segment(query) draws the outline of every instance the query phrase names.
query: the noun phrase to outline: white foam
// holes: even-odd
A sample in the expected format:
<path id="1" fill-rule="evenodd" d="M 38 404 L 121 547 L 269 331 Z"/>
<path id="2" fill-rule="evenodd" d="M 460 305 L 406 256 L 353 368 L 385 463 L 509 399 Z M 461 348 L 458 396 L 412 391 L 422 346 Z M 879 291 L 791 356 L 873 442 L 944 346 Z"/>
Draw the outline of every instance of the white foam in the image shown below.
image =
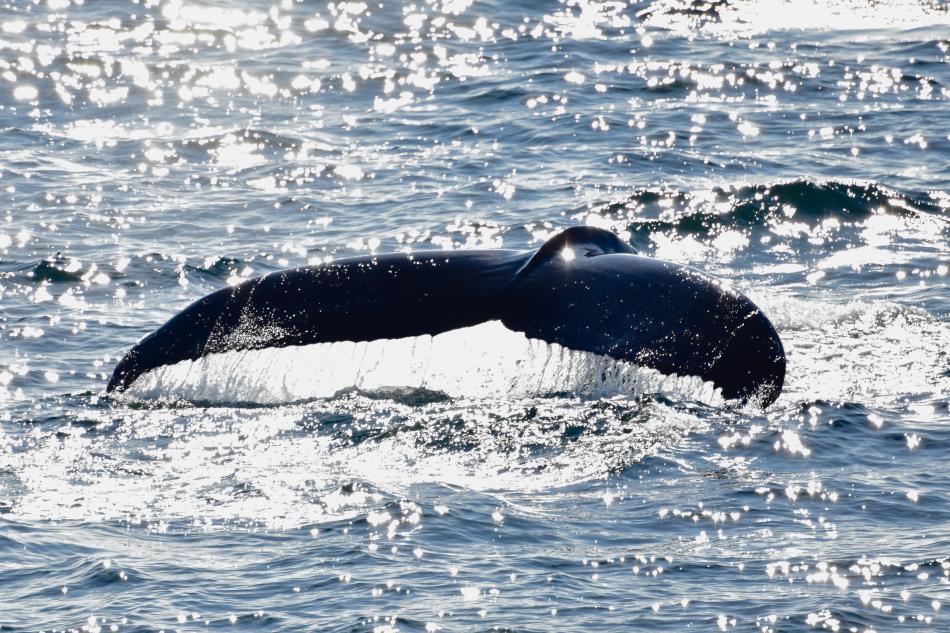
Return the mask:
<path id="1" fill-rule="evenodd" d="M 697 377 L 668 376 L 647 368 L 529 338 L 508 329 L 497 320 L 436 335 L 364 342 L 341 342 L 214 354 L 149 371 L 137 379 L 127 392 L 132 398 L 181 400 L 219 404 L 236 403 L 278 404 L 330 397 L 346 390 L 376 391 L 401 388 L 434 390 L 452 397 L 483 398 L 519 398 L 556 393 L 567 393 L 584 397 L 602 397 L 659 393 L 674 398 L 720 405 L 721 394 L 712 383 Z"/>
<path id="2" fill-rule="evenodd" d="M 691 433 L 709 431 L 710 415 L 653 401 L 635 402 L 622 398 L 594 402 L 562 397 L 504 401 L 464 399 L 416 405 L 350 394 L 343 399 L 277 407 L 191 407 L 126 409 L 120 420 L 112 408 L 91 408 L 69 413 L 57 432 L 0 437 L 0 467 L 17 473 L 17 501 L 8 516 L 31 521 L 79 520 L 84 521 L 121 520 L 160 531 L 174 529 L 207 530 L 247 526 L 291 529 L 310 524 L 351 519 L 384 509 L 386 501 L 414 499 L 417 485 L 436 484 L 496 497 L 498 506 L 524 504 L 533 512 L 545 514 L 561 488 L 589 481 L 606 482 L 614 474 L 658 452 L 676 462 L 675 446 Z M 328 418 L 346 421 L 340 425 L 319 423 Z M 87 431 L 88 422 L 96 422 L 96 432 Z M 568 428 L 585 429 L 577 436 Z"/>
<path id="3" fill-rule="evenodd" d="M 787 373 L 782 401 L 821 400 L 887 404 L 906 396 L 925 397 L 940 396 L 950 391 L 950 377 L 946 373 L 946 351 L 950 346 L 950 330 L 945 323 L 922 309 L 877 299 L 872 295 L 845 302 L 782 294 L 768 294 L 750 296 L 763 309 L 780 332 L 787 357 Z"/>
<path id="4" fill-rule="evenodd" d="M 734 0 L 716 7 L 716 19 L 700 23 L 702 33 L 718 36 L 748 36 L 778 30 L 890 30 L 924 27 L 937 27 L 950 24 L 950 16 L 945 7 L 937 3 L 901 0 L 770 0 Z M 647 26 L 668 29 L 676 33 L 692 33 L 698 24 L 694 15 L 681 11 L 683 3 L 676 0 L 660 0 L 651 5 L 643 17 Z M 906 33 L 901 37 L 912 37 Z"/>

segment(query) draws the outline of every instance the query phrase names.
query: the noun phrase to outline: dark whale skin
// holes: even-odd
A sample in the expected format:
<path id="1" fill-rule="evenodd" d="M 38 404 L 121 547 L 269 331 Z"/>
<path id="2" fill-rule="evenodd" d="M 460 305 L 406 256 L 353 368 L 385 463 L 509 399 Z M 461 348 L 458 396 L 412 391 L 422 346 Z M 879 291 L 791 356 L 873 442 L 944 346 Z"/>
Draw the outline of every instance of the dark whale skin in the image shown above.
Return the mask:
<path id="1" fill-rule="evenodd" d="M 429 251 L 350 258 L 324 265 L 280 271 L 213 292 L 185 309 L 131 349 L 116 367 L 106 391 L 121 392 L 148 370 L 214 353 L 341 341 L 362 341 L 433 335 L 495 319 L 528 337 L 645 366 L 667 374 L 698 376 L 719 386 L 725 398 L 770 405 L 780 395 L 785 375 L 785 353 L 776 329 L 756 305 L 721 282 L 690 267 L 639 255 L 611 232 L 591 227 L 572 227 L 551 238 L 537 251 L 488 250 L 474 251 Z"/>

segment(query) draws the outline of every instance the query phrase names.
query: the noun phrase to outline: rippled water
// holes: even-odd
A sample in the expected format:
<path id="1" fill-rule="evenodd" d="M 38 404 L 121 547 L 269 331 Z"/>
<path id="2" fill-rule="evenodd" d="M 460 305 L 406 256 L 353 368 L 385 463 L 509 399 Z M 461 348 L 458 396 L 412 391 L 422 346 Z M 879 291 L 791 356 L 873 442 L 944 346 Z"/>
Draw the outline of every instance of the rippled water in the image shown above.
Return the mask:
<path id="1" fill-rule="evenodd" d="M 166 0 L 5 0 L 0 3 L 0 571 L 0 629 L 193 630 L 208 628 L 352 631 L 512 630 L 939 631 L 950 628 L 950 285 L 950 14 L 944 1 L 690 0 L 548 2 L 445 0 L 361 2 Z M 659 381 L 634 394 L 557 393 L 348 389 L 330 398 L 264 406 L 200 406 L 185 400 L 105 397 L 104 383 L 120 355 L 188 303 L 214 289 L 269 271 L 361 253 L 440 248 L 533 248 L 560 228 L 580 222 L 610 228 L 648 254 L 695 266 L 732 282 L 765 309 L 784 339 L 789 365 L 785 392 L 769 410 L 737 410 Z"/>

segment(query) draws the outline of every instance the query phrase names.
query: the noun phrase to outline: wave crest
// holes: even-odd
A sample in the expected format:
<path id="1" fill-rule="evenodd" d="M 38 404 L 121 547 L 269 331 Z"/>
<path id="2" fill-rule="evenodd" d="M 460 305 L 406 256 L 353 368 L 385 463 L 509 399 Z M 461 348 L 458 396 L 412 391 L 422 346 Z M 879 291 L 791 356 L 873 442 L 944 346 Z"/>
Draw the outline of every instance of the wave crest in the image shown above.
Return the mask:
<path id="1" fill-rule="evenodd" d="M 703 191 L 686 192 L 646 189 L 637 191 L 625 198 L 591 210 L 594 214 L 627 222 L 631 231 L 633 246 L 641 248 L 647 247 L 651 235 L 669 232 L 702 236 L 714 234 L 724 229 L 749 229 L 764 228 L 791 221 L 814 225 L 830 218 L 846 223 L 857 223 L 876 215 L 887 215 L 906 218 L 929 216 L 942 219 L 946 212 L 943 201 L 931 196 L 897 192 L 873 183 L 824 182 L 802 179 L 771 184 L 758 184 L 736 187 L 717 187 Z"/>

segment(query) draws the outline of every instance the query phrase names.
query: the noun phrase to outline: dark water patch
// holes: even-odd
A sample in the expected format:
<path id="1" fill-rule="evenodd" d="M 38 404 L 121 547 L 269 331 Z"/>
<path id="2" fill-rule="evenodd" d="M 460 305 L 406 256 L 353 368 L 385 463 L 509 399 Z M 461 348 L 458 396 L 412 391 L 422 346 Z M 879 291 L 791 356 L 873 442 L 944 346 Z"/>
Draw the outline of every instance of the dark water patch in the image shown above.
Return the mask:
<path id="1" fill-rule="evenodd" d="M 245 144 L 251 146 L 254 150 L 265 152 L 265 155 L 276 157 L 282 156 L 281 152 L 297 151 L 303 146 L 303 140 L 299 138 L 261 129 L 246 128 L 204 137 L 194 137 L 178 140 L 173 143 L 173 147 L 182 151 L 188 150 L 206 153 L 221 150 L 225 150 L 236 144 Z"/>
<path id="2" fill-rule="evenodd" d="M 248 263 L 238 258 L 230 257 L 218 257 L 199 266 L 187 264 L 184 267 L 185 271 L 217 280 L 226 279 L 238 271 L 242 270 Z"/>
<path id="3" fill-rule="evenodd" d="M 310 434 L 324 429 L 334 431 L 341 429 L 348 432 L 356 426 L 353 414 L 340 411 L 342 412 L 314 413 L 309 413 L 302 416 L 296 423 L 300 433 L 305 434 Z"/>
<path id="4" fill-rule="evenodd" d="M 713 188 L 709 196 L 700 198 L 688 193 L 642 190 L 624 200 L 607 205 L 597 210 L 605 214 L 630 218 L 632 231 L 642 239 L 655 232 L 673 230 L 681 233 L 707 234 L 720 227 L 763 227 L 776 222 L 789 221 L 802 221 L 813 224 L 830 217 L 845 222 L 858 222 L 878 213 L 912 217 L 920 213 L 943 214 L 943 209 L 929 198 L 906 196 L 872 184 L 867 185 L 801 180 L 771 185 L 753 185 L 731 189 Z"/>
<path id="5" fill-rule="evenodd" d="M 44 259 L 34 265 L 30 265 L 24 272 L 25 277 L 39 283 L 43 282 L 58 283 L 78 282 L 82 280 L 84 274 L 80 263 L 58 253 L 49 259 Z"/>
<path id="6" fill-rule="evenodd" d="M 353 393 L 372 399 L 389 400 L 399 404 L 403 404 L 412 407 L 419 407 L 436 403 L 443 403 L 451 401 L 451 397 L 442 392 L 424 388 L 410 389 L 388 388 L 390 389 L 378 389 L 370 391 L 362 391 L 358 390 Z M 334 397 L 339 397 L 346 394 L 342 393 Z"/>

